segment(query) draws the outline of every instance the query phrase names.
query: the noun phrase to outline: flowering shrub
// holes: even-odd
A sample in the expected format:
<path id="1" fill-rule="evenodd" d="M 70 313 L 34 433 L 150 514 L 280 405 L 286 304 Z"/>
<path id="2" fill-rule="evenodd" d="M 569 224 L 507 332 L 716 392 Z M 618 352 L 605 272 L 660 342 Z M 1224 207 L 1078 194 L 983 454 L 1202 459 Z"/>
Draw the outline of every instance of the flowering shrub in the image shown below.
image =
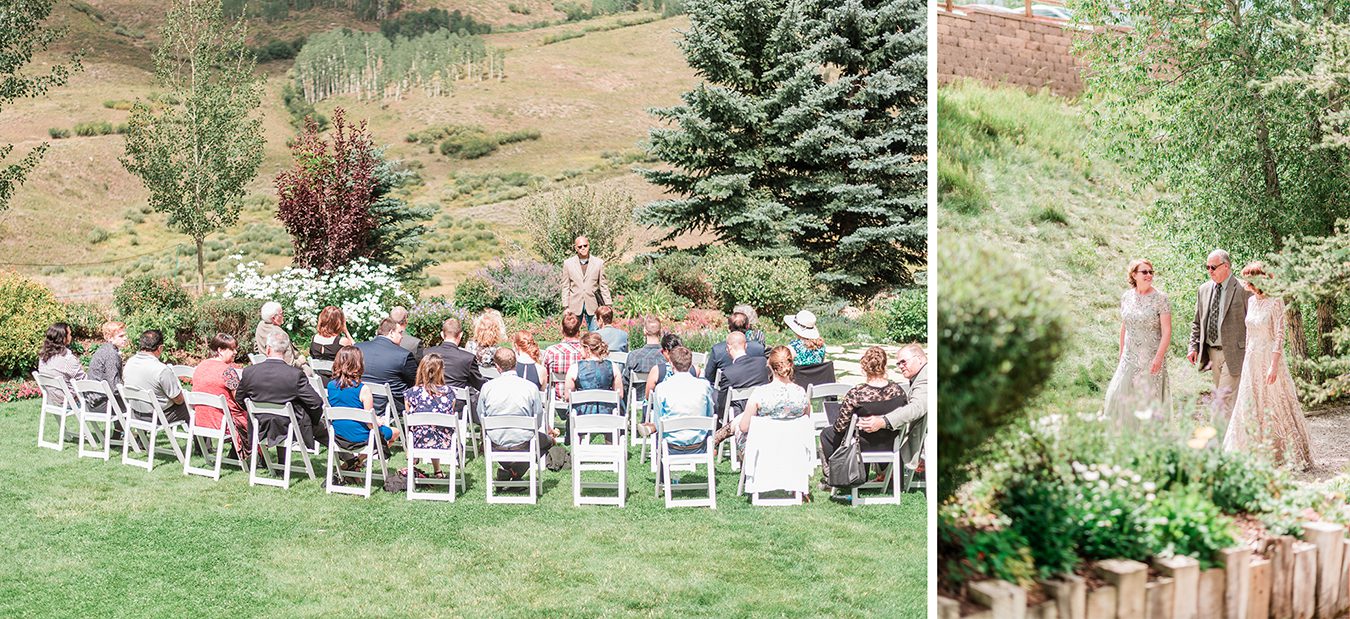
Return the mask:
<path id="1" fill-rule="evenodd" d="M 224 297 L 272 300 L 281 304 L 290 323 L 287 327 L 293 339 L 300 340 L 311 338 L 317 325 L 318 314 L 324 306 L 333 305 L 342 308 L 350 334 L 359 340 L 372 337 L 379 323 L 394 305 L 411 305 L 415 299 L 395 276 L 391 267 L 358 259 L 327 274 L 314 269 L 290 267 L 271 275 L 262 275 L 260 262 L 249 262 L 238 265 L 233 273 L 226 277 Z"/>
<path id="2" fill-rule="evenodd" d="M 12 402 L 15 401 L 40 397 L 41 393 L 37 386 L 34 382 L 27 380 L 14 380 L 0 383 L 0 403 Z"/>
<path id="3" fill-rule="evenodd" d="M 498 296 L 497 308 L 505 314 L 518 316 L 525 319 L 556 314 L 561 312 L 562 271 L 559 267 L 534 260 L 519 258 L 511 258 L 488 265 L 476 273 L 491 284 Z"/>

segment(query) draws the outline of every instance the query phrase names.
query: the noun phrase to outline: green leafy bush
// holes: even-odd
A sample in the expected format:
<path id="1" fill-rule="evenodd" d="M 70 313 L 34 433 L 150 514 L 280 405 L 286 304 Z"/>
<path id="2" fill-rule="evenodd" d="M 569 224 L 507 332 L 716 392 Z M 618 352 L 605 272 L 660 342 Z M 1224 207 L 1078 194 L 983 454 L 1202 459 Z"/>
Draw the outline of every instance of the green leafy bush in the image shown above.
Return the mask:
<path id="1" fill-rule="evenodd" d="M 62 128 L 49 128 L 48 130 L 50 138 L 57 139 L 62 139 L 69 138 L 71 134 L 70 130 Z"/>
<path id="2" fill-rule="evenodd" d="M 901 291 L 900 295 L 883 308 L 883 318 L 887 338 L 895 342 L 922 342 L 927 340 L 928 299 L 926 288 L 914 288 Z"/>
<path id="3" fill-rule="evenodd" d="M 1149 530 L 1148 544 L 1152 553 L 1160 556 L 1181 555 L 1193 557 L 1200 561 L 1202 570 L 1220 566 L 1217 557 L 1220 550 L 1233 547 L 1238 541 L 1235 535 L 1232 520 L 1222 514 L 1220 508 L 1197 491 L 1177 491 L 1160 494 L 1151 504 L 1148 512 Z"/>
<path id="4" fill-rule="evenodd" d="M 127 278 L 114 291 L 114 304 L 120 315 L 124 317 L 142 313 L 171 312 L 188 308 L 191 304 L 191 299 L 181 285 L 169 278 L 149 275 L 136 275 Z"/>
<path id="5" fill-rule="evenodd" d="M 615 302 L 618 315 L 633 317 L 649 315 L 676 320 L 683 320 L 691 304 L 690 300 L 674 292 L 669 286 L 661 282 L 628 292 Z"/>
<path id="6" fill-rule="evenodd" d="M 1065 333 L 1056 300 L 1041 278 L 1024 270 L 1014 270 L 995 280 L 987 277 L 987 267 L 1000 261 L 1001 255 L 954 238 L 940 247 L 939 262 L 946 283 L 938 301 L 939 400 L 943 403 L 943 423 L 938 424 L 939 451 L 940 482 L 939 495 L 946 498 L 967 476 L 965 465 L 983 443 L 1000 428 L 1019 417 L 1023 408 L 1049 377 L 1064 345 Z"/>
<path id="7" fill-rule="evenodd" d="M 133 346 L 143 332 L 152 329 L 159 329 L 164 334 L 164 346 L 166 351 L 176 351 L 193 349 L 195 320 L 191 308 L 180 308 L 175 310 L 142 312 L 128 316 L 124 315 L 120 318 L 127 326 L 127 333 Z M 251 335 L 240 344 L 241 351 L 250 349 Z"/>
<path id="8" fill-rule="evenodd" d="M 590 252 L 607 260 L 614 260 L 624 254 L 632 244 L 632 216 L 636 203 L 632 195 L 624 191 L 610 190 L 599 192 L 589 187 L 581 187 L 530 198 L 525 207 L 525 225 L 531 248 L 541 259 L 550 264 L 559 264 L 566 258 L 574 254 L 573 242 L 577 236 L 586 236 L 590 242 Z"/>
<path id="9" fill-rule="evenodd" d="M 36 367 L 38 352 L 48 327 L 63 318 L 63 308 L 55 299 L 50 290 L 38 283 L 11 272 L 0 272 L 0 376 L 11 376 L 24 373 Z"/>
<path id="10" fill-rule="evenodd" d="M 452 318 L 459 319 L 466 332 L 470 331 L 473 314 L 469 311 L 447 302 L 443 299 L 432 299 L 421 302 L 410 308 L 409 312 L 407 332 L 415 337 L 419 338 L 424 345 L 433 346 L 442 342 L 442 326 L 445 320 Z"/>
<path id="11" fill-rule="evenodd" d="M 703 263 L 715 299 L 720 309 L 728 312 L 738 303 L 750 304 L 763 316 L 781 316 L 797 312 L 818 295 L 808 261 L 796 258 L 765 259 L 752 256 L 739 250 L 727 248 L 716 248 L 709 252 Z"/>
<path id="12" fill-rule="evenodd" d="M 195 313 L 194 340 L 200 352 L 205 352 L 205 345 L 218 333 L 225 333 L 234 337 L 240 343 L 239 352 L 243 354 L 251 350 L 263 300 L 243 298 L 212 298 L 203 300 L 198 304 Z"/>
<path id="13" fill-rule="evenodd" d="M 653 265 L 656 280 L 667 285 L 675 293 L 687 299 L 699 307 L 709 307 L 715 303 L 714 291 L 700 257 L 684 252 L 674 252 L 658 258 Z"/>
<path id="14" fill-rule="evenodd" d="M 952 551 L 942 555 L 940 560 L 943 577 L 950 585 L 958 586 L 962 583 L 983 578 L 996 578 L 1028 587 L 1034 583 L 1035 567 L 1025 539 L 1016 531 L 1004 527 L 970 528 L 958 526 L 945 516 L 938 520 L 939 547 Z"/>
<path id="15" fill-rule="evenodd" d="M 1003 511 L 1011 520 L 1010 527 L 1025 539 L 1039 575 L 1043 578 L 1071 571 L 1079 561 L 1075 548 L 1079 537 L 1075 511 L 1076 499 L 1073 490 L 1051 471 L 1041 470 L 1013 479 L 1007 487 L 1001 504 Z"/>
<path id="16" fill-rule="evenodd" d="M 480 275 L 470 275 L 458 284 L 454 293 L 454 304 L 467 311 L 477 313 L 484 309 L 498 305 L 500 297 L 496 289 L 488 279 Z"/>
<path id="17" fill-rule="evenodd" d="M 74 338 L 101 339 L 101 325 L 110 319 L 110 309 L 98 303 L 88 302 L 71 302 L 63 304 L 64 321 L 70 324 Z"/>
<path id="18" fill-rule="evenodd" d="M 464 159 L 477 159 L 492 153 L 498 148 L 497 142 L 490 137 L 478 132 L 462 132 L 452 135 L 440 143 L 439 149 L 441 154 L 448 157 Z"/>
<path id="19" fill-rule="evenodd" d="M 100 228 L 94 228 L 89 233 L 87 237 L 90 244 L 99 244 L 107 240 L 111 235 L 106 229 Z"/>
<path id="20" fill-rule="evenodd" d="M 541 132 L 536 129 L 526 129 L 496 134 L 493 139 L 499 144 L 502 145 L 526 141 L 537 140 L 541 138 Z"/>

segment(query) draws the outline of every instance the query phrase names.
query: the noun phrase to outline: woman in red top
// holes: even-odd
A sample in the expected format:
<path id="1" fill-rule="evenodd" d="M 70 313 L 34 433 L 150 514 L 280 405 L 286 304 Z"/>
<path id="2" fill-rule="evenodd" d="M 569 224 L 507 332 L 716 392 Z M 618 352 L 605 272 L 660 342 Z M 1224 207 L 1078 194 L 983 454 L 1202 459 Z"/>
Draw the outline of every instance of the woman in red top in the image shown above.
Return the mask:
<path id="1" fill-rule="evenodd" d="M 240 376 L 238 367 L 234 363 L 238 345 L 236 339 L 228 334 L 218 333 L 207 345 L 212 356 L 199 363 L 192 376 L 192 391 L 224 396 L 233 422 L 232 438 L 238 454 L 248 454 L 248 419 L 244 410 L 235 400 L 234 393 L 239 383 Z M 212 407 L 196 406 L 196 425 L 211 428 L 220 428 L 220 412 Z"/>

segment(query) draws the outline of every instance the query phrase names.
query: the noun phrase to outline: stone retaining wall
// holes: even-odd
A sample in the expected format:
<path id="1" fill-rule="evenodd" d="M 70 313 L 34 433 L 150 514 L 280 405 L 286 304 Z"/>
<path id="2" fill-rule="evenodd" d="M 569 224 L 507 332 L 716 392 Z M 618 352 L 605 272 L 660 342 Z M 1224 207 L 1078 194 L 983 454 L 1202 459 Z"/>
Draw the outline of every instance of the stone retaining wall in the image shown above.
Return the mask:
<path id="1" fill-rule="evenodd" d="M 1350 611 L 1350 541 L 1343 526 L 1329 523 L 1307 523 L 1302 541 L 1286 535 L 1270 542 L 1270 559 L 1255 555 L 1250 548 L 1242 547 L 1221 551 L 1217 567 L 1201 571 L 1199 561 L 1189 557 L 1155 558 L 1152 567 L 1160 576 L 1149 582 L 1149 565 L 1124 559 L 1098 562 L 1097 573 L 1107 584 L 1089 592 L 1083 577 L 1068 575 L 1042 583 L 1050 599 L 1028 607 L 1024 590 L 1009 582 L 994 580 L 970 583 L 970 598 L 986 609 L 963 616 L 983 619 L 1334 619 Z M 961 619 L 958 601 L 939 597 L 939 619 Z"/>
<path id="2" fill-rule="evenodd" d="M 938 41 L 938 76 L 940 84 L 961 77 L 976 79 L 992 85 L 1012 85 L 1034 90 L 1046 88 L 1062 96 L 1077 97 L 1083 90 L 1082 74 L 1085 65 L 1070 53 L 1073 32 L 1063 21 L 958 7 L 950 12 L 939 6 L 937 13 Z"/>

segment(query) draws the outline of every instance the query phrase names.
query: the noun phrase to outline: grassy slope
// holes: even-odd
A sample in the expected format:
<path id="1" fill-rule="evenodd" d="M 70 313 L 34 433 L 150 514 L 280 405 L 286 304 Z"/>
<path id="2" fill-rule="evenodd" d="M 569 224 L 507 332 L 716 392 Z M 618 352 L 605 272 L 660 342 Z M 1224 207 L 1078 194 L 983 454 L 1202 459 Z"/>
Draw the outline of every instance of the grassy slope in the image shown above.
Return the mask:
<path id="1" fill-rule="evenodd" d="M 410 501 L 381 491 L 371 499 L 324 494 L 318 482 L 306 480 L 289 490 L 248 486 L 246 474 L 228 469 L 219 482 L 185 475 L 168 460 L 149 473 L 120 463 L 77 458 L 72 447 L 60 453 L 35 447 L 36 401 L 0 405 L 0 505 L 0 525 L 6 533 L 0 543 L 0 616 L 312 616 L 335 615 L 422 616 L 694 616 L 799 615 L 923 617 L 926 609 L 926 521 L 923 495 L 908 494 L 900 507 L 851 508 L 822 501 L 799 508 L 753 508 L 731 496 L 737 479 L 725 464 L 718 469 L 719 508 L 667 510 L 652 495 L 652 477 L 645 466 L 630 466 L 628 507 L 571 506 L 570 472 L 546 473 L 540 506 L 485 505 L 482 460 L 469 460 L 469 492 L 454 504 Z"/>
<path id="2" fill-rule="evenodd" d="M 939 90 L 940 235 L 969 237 L 1006 251 L 1006 260 L 988 266 L 988 276 L 995 279 L 1006 269 L 1028 269 L 1052 281 L 1069 324 L 1069 347 L 1036 410 L 1084 412 L 1099 410 L 1118 355 L 1119 304 L 1127 262 L 1134 257 L 1160 258 L 1165 240 L 1153 238 L 1138 226 L 1140 216 L 1160 195 L 1151 187 L 1134 187 L 1130 178 L 1113 163 L 1094 157 L 1087 117 L 1078 105 L 1047 94 L 1033 96 L 1016 89 L 994 89 L 969 83 L 945 85 Z M 1184 347 L 1189 325 L 1184 297 L 1203 280 L 1203 274 L 1160 270 L 1157 286 L 1172 296 L 1175 322 L 1169 365 L 1174 395 L 1198 393 L 1205 381 L 1184 360 Z"/>
<path id="3" fill-rule="evenodd" d="M 471 175 L 523 172 L 539 177 L 529 190 L 540 194 L 578 183 L 630 190 L 640 203 L 658 197 L 661 192 L 631 172 L 629 164 L 612 164 L 601 155 L 635 153 L 653 121 L 646 109 L 676 103 L 680 93 L 694 85 L 694 77 L 674 43 L 685 19 L 672 18 L 541 46 L 544 36 L 582 27 L 570 25 L 488 36 L 491 45 L 507 48 L 507 80 L 458 85 L 450 97 L 428 98 L 416 92 L 400 101 L 362 103 L 345 97 L 322 102 L 318 108 L 328 114 L 336 104 L 348 108 L 350 118 L 368 119 L 377 143 L 390 145 L 390 156 L 421 162 L 424 185 L 411 191 L 410 202 L 433 204 L 458 219 L 489 222 L 502 245 L 520 240 L 518 195 L 485 193 L 469 198 L 454 195 L 450 174 Z M 0 254 L 15 261 L 46 264 L 92 263 L 96 266 L 61 269 L 22 267 L 60 289 L 72 292 L 109 290 L 124 272 L 123 262 L 99 265 L 104 261 L 151 253 L 138 266 L 161 273 L 192 259 L 173 252 L 186 238 L 163 230 L 160 217 L 152 214 L 136 225 L 124 214 L 145 204 L 145 189 L 118 162 L 125 141 L 118 135 L 53 141 L 45 160 L 17 193 L 8 211 L 0 214 Z M 44 99 L 19 101 L 5 109 L 0 141 L 15 143 L 19 153 L 47 139 L 48 127 L 70 127 L 83 120 L 125 121 L 128 112 L 103 108 L 103 100 L 141 98 L 156 90 L 145 62 L 147 42 L 109 34 L 110 26 L 63 6 L 55 19 L 71 27 L 71 39 L 90 42 L 85 71 Z M 235 230 L 217 237 L 233 247 L 242 245 L 241 231 L 251 223 L 266 224 L 254 237 L 286 237 L 272 216 L 275 175 L 291 163 L 285 141 L 293 134 L 278 95 L 285 79 L 283 62 L 266 67 L 269 76 L 262 108 L 267 145 L 264 163 L 250 189 L 249 205 Z M 449 160 L 403 142 L 406 133 L 444 123 L 477 124 L 491 130 L 538 129 L 543 139 L 506 146 L 492 156 L 469 162 Z M 143 2 L 109 0 L 96 5 L 112 19 L 154 32 Z M 447 284 L 434 292 L 446 292 L 459 276 L 491 257 L 491 252 L 471 252 L 430 269 Z M 342 26 L 304 13 L 288 28 Z M 87 239 L 95 226 L 114 232 L 107 241 L 92 246 Z M 264 260 L 275 266 L 289 261 L 275 255 Z M 655 232 L 639 231 L 641 240 L 656 238 Z M 593 20 L 590 25 L 626 18 L 622 16 Z M 543 19 L 537 10 L 528 17 Z"/>

